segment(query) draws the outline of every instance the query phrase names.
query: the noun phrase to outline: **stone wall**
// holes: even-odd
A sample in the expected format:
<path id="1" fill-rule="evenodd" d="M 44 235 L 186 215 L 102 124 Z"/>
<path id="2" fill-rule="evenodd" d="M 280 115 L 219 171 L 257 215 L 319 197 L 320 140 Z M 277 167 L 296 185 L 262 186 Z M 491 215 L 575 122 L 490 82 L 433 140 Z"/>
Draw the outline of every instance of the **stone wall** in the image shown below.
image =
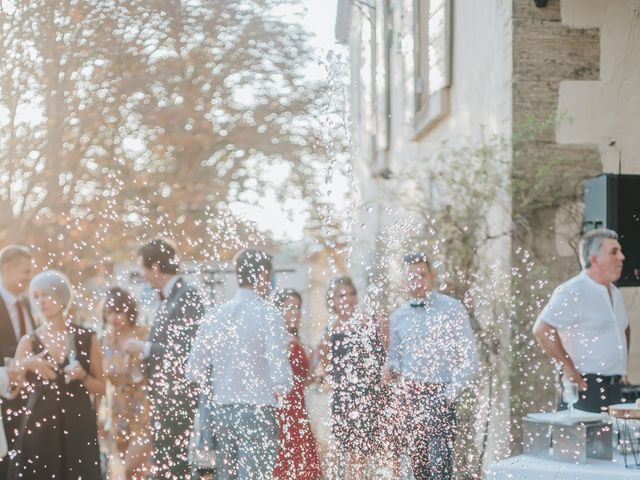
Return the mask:
<path id="1" fill-rule="evenodd" d="M 514 451 L 519 449 L 521 434 L 520 418 L 528 412 L 553 407 L 555 403 L 556 381 L 555 373 L 539 348 L 531 346 L 531 327 L 547 295 L 557 285 L 578 271 L 576 255 L 559 254 L 557 236 L 570 234 L 569 243 L 577 241 L 579 220 L 561 232 L 556 228 L 558 215 L 581 199 L 583 179 L 602 172 L 599 149 L 586 145 L 561 145 L 556 142 L 556 121 L 571 122 L 571 118 L 563 118 L 558 112 L 560 82 L 568 80 L 598 80 L 600 72 L 600 31 L 596 28 L 573 28 L 562 23 L 560 0 L 550 0 L 546 8 L 537 8 L 532 0 L 513 0 L 513 129 L 514 145 L 512 169 L 514 232 L 512 242 L 512 265 L 522 265 L 523 251 L 529 252 L 530 268 L 522 279 L 515 278 L 512 287 L 514 295 L 523 299 L 513 318 L 512 401 L 511 414 Z M 581 216 L 580 208 L 573 208 L 574 216 Z M 543 282 L 539 288 L 531 289 L 537 281 Z"/>
<path id="2" fill-rule="evenodd" d="M 596 81 L 563 81 L 560 87 L 559 98 L 559 110 L 575 120 L 557 126 L 556 135 L 558 143 L 570 145 L 589 143 L 595 145 L 600 151 L 603 172 L 618 172 L 620 159 L 623 174 L 640 174 L 640 118 L 637 114 L 640 110 L 640 55 L 640 0 L 618 0 L 614 2 L 603 2 L 599 0 L 562 0 L 562 20 L 564 24 L 579 28 L 599 28 L 601 37 L 600 78 Z M 632 383 L 640 384 L 640 288 L 625 287 L 622 291 L 631 326 L 630 370 L 629 377 Z"/>

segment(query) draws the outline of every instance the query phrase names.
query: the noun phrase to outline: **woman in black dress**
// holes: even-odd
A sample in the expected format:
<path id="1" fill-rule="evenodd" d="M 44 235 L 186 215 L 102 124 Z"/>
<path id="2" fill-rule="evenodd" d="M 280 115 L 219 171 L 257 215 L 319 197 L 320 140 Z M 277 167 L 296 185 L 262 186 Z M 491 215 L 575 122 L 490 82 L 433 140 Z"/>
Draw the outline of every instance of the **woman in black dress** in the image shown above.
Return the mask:
<path id="1" fill-rule="evenodd" d="M 11 459 L 9 480 L 97 480 L 101 477 L 96 415 L 89 396 L 103 394 L 105 386 L 102 371 L 102 360 L 99 345 L 93 332 L 71 325 L 67 315 L 72 299 L 72 290 L 68 280 L 62 273 L 49 270 L 36 275 L 30 285 L 30 296 L 42 324 L 34 333 L 21 339 L 16 352 L 16 360 L 24 374 L 24 387 L 28 397 L 26 414 L 23 418 L 16 444 L 16 455 Z"/>
<path id="2" fill-rule="evenodd" d="M 385 357 L 381 328 L 376 319 L 365 315 L 359 310 L 356 288 L 349 277 L 339 277 L 331 282 L 327 294 L 327 303 L 332 318 L 322 341 L 320 355 L 321 366 L 331 387 L 331 423 L 333 439 L 343 459 L 338 460 L 344 467 L 344 478 L 348 480 L 365 479 L 367 463 L 376 456 L 378 447 L 376 440 L 382 397 L 382 373 Z"/>

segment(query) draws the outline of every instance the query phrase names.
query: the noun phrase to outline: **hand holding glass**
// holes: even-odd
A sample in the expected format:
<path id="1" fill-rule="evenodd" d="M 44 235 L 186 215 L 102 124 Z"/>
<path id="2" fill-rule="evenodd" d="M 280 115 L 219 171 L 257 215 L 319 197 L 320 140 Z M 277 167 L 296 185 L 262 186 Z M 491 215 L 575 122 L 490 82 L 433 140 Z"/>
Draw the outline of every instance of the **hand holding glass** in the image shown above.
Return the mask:
<path id="1" fill-rule="evenodd" d="M 574 408 L 574 404 L 578 402 L 579 398 L 578 384 L 570 381 L 562 381 L 563 389 L 562 398 L 565 403 L 569 406 L 570 415 L 572 415 Z"/>

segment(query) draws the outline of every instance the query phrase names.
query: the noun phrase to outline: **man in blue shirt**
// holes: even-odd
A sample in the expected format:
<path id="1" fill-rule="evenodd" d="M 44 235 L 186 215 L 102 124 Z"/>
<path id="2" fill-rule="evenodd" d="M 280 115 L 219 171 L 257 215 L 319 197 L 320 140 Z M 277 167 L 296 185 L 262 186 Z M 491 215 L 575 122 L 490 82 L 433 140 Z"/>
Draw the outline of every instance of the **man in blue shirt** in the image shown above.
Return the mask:
<path id="1" fill-rule="evenodd" d="M 221 306 L 205 319 L 198 333 L 187 367 L 187 377 L 199 384 L 211 408 L 210 420 L 217 447 L 215 466 L 215 479 L 262 480 L 271 479 L 278 453 L 278 432 L 276 408 L 279 397 L 284 397 L 293 386 L 293 379 L 288 357 L 288 340 L 284 321 L 279 312 L 265 300 L 270 291 L 273 266 L 270 254 L 255 250 L 245 250 L 236 257 L 236 271 L 239 288 L 233 299 Z"/>
<path id="2" fill-rule="evenodd" d="M 416 480 L 436 479 L 440 480 L 452 478 L 452 451 L 455 429 L 455 411 L 454 402 L 460 392 L 466 387 L 479 366 L 479 359 L 467 312 L 462 303 L 451 297 L 433 291 L 436 280 L 428 257 L 421 253 L 414 253 L 404 257 L 404 276 L 409 300 L 394 311 L 390 321 L 390 344 L 387 363 L 387 379 L 397 383 L 404 422 L 405 442 L 413 474 Z"/>

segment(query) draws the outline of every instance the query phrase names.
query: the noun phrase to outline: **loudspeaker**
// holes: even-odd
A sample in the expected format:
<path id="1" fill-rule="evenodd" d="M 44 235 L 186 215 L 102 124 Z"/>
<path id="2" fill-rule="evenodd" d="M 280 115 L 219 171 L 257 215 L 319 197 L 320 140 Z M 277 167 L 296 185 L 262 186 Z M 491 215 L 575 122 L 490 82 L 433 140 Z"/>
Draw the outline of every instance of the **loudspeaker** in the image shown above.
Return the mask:
<path id="1" fill-rule="evenodd" d="M 617 283 L 618 286 L 640 286 L 640 175 L 602 174 L 586 181 L 584 196 L 584 212 L 583 233 L 595 228 L 608 228 L 616 231 L 619 235 L 623 253 L 626 257 L 621 278 Z"/>

